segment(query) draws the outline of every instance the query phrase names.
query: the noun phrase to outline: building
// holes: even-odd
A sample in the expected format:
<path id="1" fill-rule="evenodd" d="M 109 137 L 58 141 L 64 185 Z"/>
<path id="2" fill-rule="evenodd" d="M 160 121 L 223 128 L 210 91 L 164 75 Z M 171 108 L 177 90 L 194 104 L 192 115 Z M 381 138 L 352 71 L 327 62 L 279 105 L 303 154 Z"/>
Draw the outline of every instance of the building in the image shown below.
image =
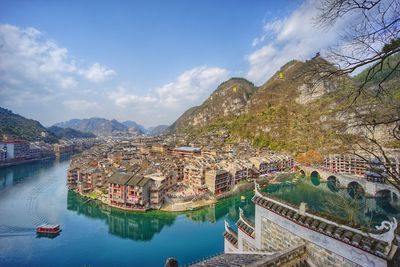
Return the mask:
<path id="1" fill-rule="evenodd" d="M 231 188 L 231 176 L 229 172 L 226 170 L 221 169 L 217 170 L 207 170 L 205 173 L 205 183 L 210 192 L 214 194 L 218 194 L 229 191 Z"/>
<path id="2" fill-rule="evenodd" d="M 65 154 L 70 154 L 74 152 L 74 145 L 72 144 L 66 143 L 62 143 L 64 144 L 54 144 L 53 149 L 54 147 L 54 153 L 58 156 Z"/>
<path id="3" fill-rule="evenodd" d="M 152 207 L 159 208 L 163 203 L 165 190 L 167 187 L 169 182 L 168 179 L 166 179 L 168 175 L 166 176 L 161 173 L 162 172 L 158 172 L 145 176 L 151 181 L 149 190 L 150 194 L 150 204 Z"/>
<path id="4" fill-rule="evenodd" d="M 349 174 L 359 176 L 364 176 L 368 163 L 362 158 L 355 155 L 347 154 L 342 155 L 340 154 L 331 154 L 324 157 L 324 168 L 325 168 L 334 173 Z"/>
<path id="5" fill-rule="evenodd" d="M 114 174 L 110 177 L 108 181 L 109 185 L 108 191 L 109 195 L 109 204 L 113 206 L 116 206 L 121 208 L 125 207 L 127 195 L 127 183 L 130 179 L 131 177 L 132 176 L 124 172 L 119 172 Z M 131 197 L 133 197 L 131 192 Z"/>
<path id="6" fill-rule="evenodd" d="M 147 208 L 149 203 L 150 195 L 150 179 L 144 176 L 142 168 L 137 165 L 127 172 L 118 172 L 114 174 L 110 177 L 108 182 L 109 184 L 109 201 L 110 205 L 125 209 L 139 210 L 143 210 Z"/>
<path id="7" fill-rule="evenodd" d="M 193 156 L 197 155 L 201 155 L 201 148 L 192 147 L 188 147 L 182 146 L 184 147 L 178 147 L 172 150 L 172 155 L 178 157 L 184 158 Z"/>
<path id="8" fill-rule="evenodd" d="M 343 225 L 330 220 L 308 212 L 305 203 L 301 203 L 299 207 L 292 206 L 262 194 L 256 183 L 255 196 L 251 199 L 255 205 L 255 222 L 245 218 L 241 209 L 239 219 L 236 224 L 238 229 L 236 233 L 226 222 L 224 236 L 224 245 L 226 254 L 240 255 L 238 254 L 267 255 L 271 256 L 268 260 L 272 264 L 258 265 L 251 266 L 279 266 L 289 259 L 292 264 L 300 260 L 308 266 L 387 266 L 392 259 L 397 249 L 395 242 L 395 233 L 397 226 L 397 222 L 395 218 L 382 224 L 378 229 L 362 230 Z M 286 255 L 284 259 L 279 260 L 282 255 Z M 298 248 L 304 248 L 300 252 Z"/>
<path id="9" fill-rule="evenodd" d="M 400 154 L 388 152 L 387 157 L 389 163 L 376 159 L 372 159 L 367 155 L 362 158 L 362 157 L 350 154 L 331 154 L 324 157 L 324 168 L 325 168 L 334 173 L 347 174 L 364 177 L 368 178 L 371 181 L 382 182 L 386 176 L 386 169 L 390 169 L 393 175 L 394 174 L 400 175 Z"/>
<path id="10" fill-rule="evenodd" d="M 0 161 L 4 161 L 7 160 L 7 146 L 4 144 L 0 144 Z"/>
<path id="11" fill-rule="evenodd" d="M 137 209 L 143 209 L 147 207 L 149 203 L 150 199 L 150 179 L 146 177 L 140 172 L 139 172 L 130 179 L 127 182 L 126 208 Z"/>
<path id="12" fill-rule="evenodd" d="M 26 159 L 30 157 L 30 146 L 29 142 L 28 142 L 21 140 L 9 140 L 5 141 L 0 141 L 0 146 L 4 152 L 5 150 L 6 152 L 6 158 L 7 160 L 14 159 Z"/>
<path id="13" fill-rule="evenodd" d="M 34 144 L 30 144 L 29 149 L 29 157 L 33 159 L 38 159 L 42 157 L 42 155 L 41 148 L 38 146 Z"/>

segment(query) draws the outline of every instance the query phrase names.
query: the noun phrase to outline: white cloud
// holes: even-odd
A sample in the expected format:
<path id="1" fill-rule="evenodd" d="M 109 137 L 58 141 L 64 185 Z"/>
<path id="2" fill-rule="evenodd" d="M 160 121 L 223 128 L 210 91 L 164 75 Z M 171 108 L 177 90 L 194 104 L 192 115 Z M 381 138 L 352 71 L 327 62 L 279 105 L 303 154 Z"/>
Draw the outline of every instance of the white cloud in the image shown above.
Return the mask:
<path id="1" fill-rule="evenodd" d="M 215 88 L 221 82 L 227 78 L 229 72 L 225 69 L 216 67 L 212 68 L 204 66 L 200 66 L 184 72 L 173 82 L 164 85 L 156 89 L 157 94 L 161 104 L 169 108 L 179 108 L 183 106 L 187 106 L 188 103 L 193 103 L 198 104 L 198 102 L 210 93 L 210 89 Z"/>
<path id="2" fill-rule="evenodd" d="M 5 24 L 0 24 L 0 105 L 6 104 L 12 106 L 16 103 L 39 101 L 59 96 L 65 93 L 65 89 L 72 89 L 79 88 L 85 82 L 84 77 L 92 81 L 102 81 L 114 75 L 115 71 L 106 68 L 98 63 L 93 64 L 90 68 L 78 65 L 74 58 L 70 56 L 67 49 L 58 45 L 57 43 L 47 38 L 44 33 L 34 28 L 21 28 L 13 25 Z"/>
<path id="3" fill-rule="evenodd" d="M 70 88 L 74 88 L 77 87 L 78 83 L 73 77 L 65 77 L 67 78 L 63 78 L 60 80 L 60 84 L 62 88 L 66 89 Z"/>
<path id="4" fill-rule="evenodd" d="M 93 102 L 85 100 L 70 100 L 68 101 L 64 101 L 63 104 L 64 106 L 73 111 L 82 111 L 86 110 L 95 109 L 99 108 L 99 105 L 95 102 Z"/>
<path id="5" fill-rule="evenodd" d="M 91 67 L 86 70 L 82 71 L 82 72 L 86 79 L 93 82 L 102 82 L 116 75 L 116 73 L 114 70 L 106 68 L 106 67 L 98 63 L 94 63 Z"/>
<path id="6" fill-rule="evenodd" d="M 338 21 L 332 28 L 326 29 L 316 26 L 315 19 L 318 13 L 315 0 L 306 0 L 299 8 L 294 11 L 286 18 L 270 21 L 265 24 L 263 28 L 263 34 L 259 37 L 255 38 L 252 43 L 255 46 L 264 45 L 246 57 L 249 64 L 249 69 L 246 76 L 251 80 L 257 83 L 263 83 L 269 78 L 283 65 L 289 61 L 295 59 L 306 59 L 312 56 L 317 52 L 322 52 L 329 47 L 336 44 L 340 30 L 346 26 L 346 21 Z"/>
<path id="7" fill-rule="evenodd" d="M 145 104 L 153 104 L 159 101 L 156 97 L 146 96 L 141 96 L 130 93 L 124 87 L 120 87 L 108 95 L 110 99 L 114 101 L 114 102 L 117 106 L 122 107 L 136 106 Z"/>
<path id="8" fill-rule="evenodd" d="M 222 68 L 201 66 L 186 71 L 177 77 L 175 81 L 168 83 L 153 90 L 147 95 L 140 95 L 136 94 L 124 87 L 119 87 L 108 94 L 108 98 L 112 100 L 116 106 L 126 110 L 132 110 L 138 116 L 146 117 L 150 121 L 155 120 L 167 122 L 173 121 L 187 109 L 195 105 L 206 98 L 217 85 L 226 79 L 228 75 L 228 70 Z"/>

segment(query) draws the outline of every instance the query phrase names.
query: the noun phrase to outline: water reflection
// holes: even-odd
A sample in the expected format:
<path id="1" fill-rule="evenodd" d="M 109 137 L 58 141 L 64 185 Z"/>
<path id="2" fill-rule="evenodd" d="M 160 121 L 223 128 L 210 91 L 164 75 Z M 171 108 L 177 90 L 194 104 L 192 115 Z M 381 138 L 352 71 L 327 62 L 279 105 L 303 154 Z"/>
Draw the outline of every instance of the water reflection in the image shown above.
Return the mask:
<path id="1" fill-rule="evenodd" d="M 254 205 L 251 201 L 252 191 L 221 200 L 219 203 L 197 210 L 185 212 L 165 212 L 161 211 L 139 212 L 128 212 L 115 209 L 97 201 L 88 200 L 69 190 L 67 200 L 67 209 L 94 219 L 104 220 L 108 227 L 109 233 L 124 238 L 141 241 L 148 241 L 154 238 L 157 234 L 161 232 L 164 227 L 173 225 L 177 217 L 182 215 L 190 221 L 194 223 L 205 223 L 203 222 L 215 223 L 221 220 L 226 219 L 233 225 L 239 218 L 238 208 L 241 207 L 249 218 L 254 218 Z M 241 195 L 246 197 L 245 201 L 240 200 Z"/>
<path id="2" fill-rule="evenodd" d="M 5 188 L 22 182 L 32 177 L 36 177 L 43 173 L 47 172 L 50 169 L 61 162 L 66 161 L 70 159 L 70 155 L 65 155 L 61 157 L 56 159 L 51 159 L 34 162 L 19 165 L 15 166 L 3 167 L 0 168 L 0 190 Z"/>
<path id="3" fill-rule="evenodd" d="M 306 202 L 311 210 L 328 215 L 333 215 L 341 219 L 345 219 L 347 212 L 344 208 L 351 208 L 358 204 L 357 218 L 359 222 L 365 225 L 378 225 L 381 221 L 386 220 L 391 217 L 395 217 L 400 220 L 400 202 L 396 198 L 392 199 L 387 197 L 375 198 L 365 198 L 363 194 L 356 188 L 350 192 L 346 189 L 338 189 L 336 181 L 330 181 L 326 183 L 322 183 L 316 187 L 311 180 L 303 179 L 296 184 L 281 184 L 268 186 L 264 191 L 287 202 L 298 205 L 302 202 Z M 348 202 L 342 205 L 339 202 Z"/>

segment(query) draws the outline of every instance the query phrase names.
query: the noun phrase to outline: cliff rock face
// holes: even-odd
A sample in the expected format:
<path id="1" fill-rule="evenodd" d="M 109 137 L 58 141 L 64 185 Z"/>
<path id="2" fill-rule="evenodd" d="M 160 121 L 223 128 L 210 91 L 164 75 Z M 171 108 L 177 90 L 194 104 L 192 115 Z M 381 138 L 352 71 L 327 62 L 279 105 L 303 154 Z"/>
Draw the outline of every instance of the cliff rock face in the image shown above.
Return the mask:
<path id="1" fill-rule="evenodd" d="M 321 58 L 317 58 L 306 62 L 296 61 L 291 61 L 284 65 L 265 83 L 259 87 L 255 87 L 252 83 L 242 79 L 232 79 L 221 84 L 217 89 L 201 106 L 193 108 L 184 113 L 175 123 L 173 129 L 177 132 L 192 132 L 204 134 L 219 128 L 228 129 L 231 141 L 250 140 L 254 145 L 267 146 L 274 149 L 295 150 L 305 150 L 326 144 L 336 145 L 329 133 L 329 126 L 337 121 L 329 114 L 331 109 L 327 107 L 333 104 L 330 97 L 341 84 L 341 81 L 332 79 L 321 83 L 320 78 L 315 70 L 320 64 L 328 63 Z"/>
<path id="2" fill-rule="evenodd" d="M 210 96 L 202 105 L 187 110 L 169 129 L 169 131 L 180 131 L 192 127 L 203 127 L 216 118 L 219 118 L 231 116 L 238 116 L 244 114 L 246 109 L 246 106 L 253 93 L 255 92 L 256 88 L 253 84 L 245 79 L 239 78 L 233 78 L 222 83 Z"/>
<path id="3" fill-rule="evenodd" d="M 352 110 L 348 108 L 353 98 L 349 97 L 366 74 L 362 73 L 356 77 L 326 75 L 336 70 L 334 66 L 322 58 L 318 57 L 304 62 L 293 60 L 284 65 L 266 82 L 258 87 L 243 79 L 235 78 L 222 83 L 201 106 L 192 108 L 187 111 L 170 127 L 170 131 L 191 133 L 195 136 L 213 136 L 218 135 L 218 130 L 223 128 L 229 138 L 224 142 L 250 141 L 253 145 L 267 147 L 274 149 L 297 153 L 313 149 L 329 148 L 338 149 L 344 148 L 336 133 L 344 132 L 358 138 L 365 129 L 353 126 L 348 129 L 349 124 L 354 125 L 354 121 L 367 113 L 366 119 L 373 120 L 373 115 L 378 120 L 385 116 L 389 122 L 391 117 L 398 117 L 397 110 L 393 110 L 393 103 L 400 100 L 400 96 L 398 88 L 399 74 L 394 74 L 386 84 L 390 94 L 386 102 L 377 100 L 373 82 L 366 84 L 370 87 L 357 101 L 357 105 L 352 105 Z M 384 140 L 390 141 L 387 127 L 378 127 L 375 135 Z"/>

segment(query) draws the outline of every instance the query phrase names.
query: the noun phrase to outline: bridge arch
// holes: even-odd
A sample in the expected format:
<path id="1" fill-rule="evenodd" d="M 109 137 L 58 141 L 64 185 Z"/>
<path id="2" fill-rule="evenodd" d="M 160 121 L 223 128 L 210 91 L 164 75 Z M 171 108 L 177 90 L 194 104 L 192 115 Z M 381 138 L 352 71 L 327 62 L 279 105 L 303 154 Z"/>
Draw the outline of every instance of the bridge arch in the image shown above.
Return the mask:
<path id="1" fill-rule="evenodd" d="M 320 182 L 321 177 L 318 171 L 314 170 L 315 171 L 312 171 L 310 175 L 310 179 L 313 184 L 317 186 L 321 183 Z"/>
<path id="2" fill-rule="evenodd" d="M 351 181 L 347 186 L 347 191 L 349 195 L 353 198 L 359 198 L 366 193 L 362 185 L 356 181 Z"/>
<path id="3" fill-rule="evenodd" d="M 389 199 L 393 200 L 397 201 L 399 198 L 399 196 L 394 192 L 388 189 L 383 189 L 378 191 L 377 191 L 375 195 L 375 197 L 382 198 L 391 198 Z"/>
<path id="4" fill-rule="evenodd" d="M 327 186 L 329 190 L 333 192 L 337 192 L 339 191 L 340 183 L 337 177 L 333 175 L 332 175 L 327 178 Z"/>

